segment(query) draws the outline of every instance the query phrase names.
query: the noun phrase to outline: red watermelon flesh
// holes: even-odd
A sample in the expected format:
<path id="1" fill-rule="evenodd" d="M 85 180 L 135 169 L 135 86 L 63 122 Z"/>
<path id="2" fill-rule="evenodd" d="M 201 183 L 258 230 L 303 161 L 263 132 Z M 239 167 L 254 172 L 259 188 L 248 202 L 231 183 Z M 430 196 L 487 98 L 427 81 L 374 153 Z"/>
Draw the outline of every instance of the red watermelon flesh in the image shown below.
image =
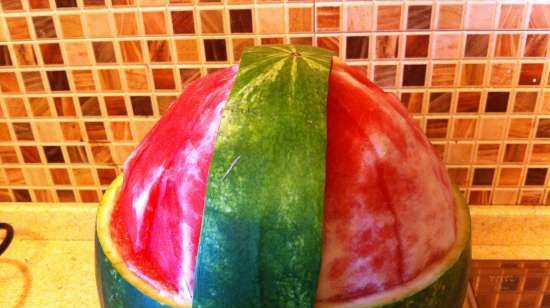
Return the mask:
<path id="1" fill-rule="evenodd" d="M 328 127 L 324 231 L 322 263 L 317 296 L 318 301 L 333 301 L 354 299 L 390 289 L 414 278 L 445 254 L 455 241 L 454 205 L 450 186 L 443 167 L 426 138 L 396 98 L 385 93 L 355 70 L 334 59 L 329 79 L 328 100 Z M 237 67 L 219 71 L 189 85 L 178 100 L 152 130 L 126 163 L 123 186 L 113 217 L 111 232 L 126 261 L 137 274 L 158 287 L 179 294 L 182 300 L 189 300 L 193 292 L 193 278 L 205 199 L 208 171 L 224 106 L 235 78 Z"/>
<path id="2" fill-rule="evenodd" d="M 194 273 L 206 193 L 206 181 L 222 112 L 237 72 L 236 66 L 218 71 L 190 84 L 176 101 L 154 127 L 127 161 L 124 170 L 124 181 L 117 205 L 112 217 L 111 229 L 112 237 L 118 241 L 118 246 L 122 247 L 123 257 L 134 270 L 143 278 L 173 292 L 178 293 L 184 299 L 189 299 L 192 293 Z"/>
<path id="3" fill-rule="evenodd" d="M 328 101 L 328 133 L 324 233 L 322 263 L 317 296 L 318 301 L 328 300 L 333 301 L 352 299 L 382 291 L 411 280 L 445 254 L 455 241 L 454 203 L 450 185 L 444 169 L 429 142 L 396 98 L 384 92 L 354 69 L 335 60 L 329 78 Z"/>

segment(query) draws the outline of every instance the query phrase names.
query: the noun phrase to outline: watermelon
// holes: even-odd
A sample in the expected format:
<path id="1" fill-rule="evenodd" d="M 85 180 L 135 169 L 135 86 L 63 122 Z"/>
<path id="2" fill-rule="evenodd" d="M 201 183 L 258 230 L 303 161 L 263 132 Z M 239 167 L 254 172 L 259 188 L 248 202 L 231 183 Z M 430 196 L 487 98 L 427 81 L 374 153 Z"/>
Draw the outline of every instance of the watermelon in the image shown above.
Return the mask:
<path id="1" fill-rule="evenodd" d="M 222 69 L 190 84 L 135 150 L 125 164 L 123 175 L 116 179 L 106 193 L 98 210 L 96 237 L 96 273 L 103 306 L 111 307 L 460 307 L 464 299 L 470 260 L 470 230 L 468 209 L 457 190 L 452 187 L 444 167 L 427 139 L 399 101 L 379 88 L 357 71 L 343 63 L 326 50 L 306 46 L 272 45 L 246 49 L 238 66 Z"/>

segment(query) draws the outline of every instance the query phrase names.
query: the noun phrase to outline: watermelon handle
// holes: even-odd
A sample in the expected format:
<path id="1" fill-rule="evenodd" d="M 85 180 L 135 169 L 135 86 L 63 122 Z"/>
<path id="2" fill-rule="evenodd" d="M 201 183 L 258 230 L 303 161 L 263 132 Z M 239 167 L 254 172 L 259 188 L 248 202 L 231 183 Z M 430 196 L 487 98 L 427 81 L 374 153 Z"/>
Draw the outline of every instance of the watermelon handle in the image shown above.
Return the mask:
<path id="1" fill-rule="evenodd" d="M 0 245 L 0 255 L 2 255 L 7 249 L 11 243 L 13 239 L 14 235 L 14 229 L 10 224 L 6 223 L 0 223 L 0 229 L 1 229 L 5 230 L 6 234 L 4 239 L 3 240 Z"/>

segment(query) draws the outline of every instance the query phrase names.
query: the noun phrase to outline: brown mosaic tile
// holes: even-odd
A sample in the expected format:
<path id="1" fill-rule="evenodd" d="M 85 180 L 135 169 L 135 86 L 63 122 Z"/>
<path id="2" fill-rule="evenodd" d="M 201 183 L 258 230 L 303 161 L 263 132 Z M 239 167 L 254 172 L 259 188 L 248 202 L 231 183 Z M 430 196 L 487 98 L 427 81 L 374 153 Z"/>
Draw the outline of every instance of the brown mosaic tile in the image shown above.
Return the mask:
<path id="1" fill-rule="evenodd" d="M 424 58 L 428 57 L 428 55 L 430 36 L 428 35 L 406 35 L 406 41 L 405 58 Z"/>
<path id="2" fill-rule="evenodd" d="M 99 102 L 97 97 L 78 97 L 81 113 L 84 117 L 90 116 L 101 116 L 101 111 L 99 106 Z"/>
<path id="3" fill-rule="evenodd" d="M 0 123 L 0 142 L 3 141 L 11 141 L 12 139 L 10 135 L 10 134 L 7 123 Z"/>
<path id="4" fill-rule="evenodd" d="M 152 72 L 155 89 L 160 90 L 166 90 L 175 89 L 175 83 L 173 71 L 172 69 L 153 69 Z"/>
<path id="5" fill-rule="evenodd" d="M 108 146 L 102 145 L 95 145 L 91 147 L 91 149 L 92 155 L 94 159 L 94 162 L 100 164 L 112 164 L 113 162 L 111 152 Z"/>
<path id="6" fill-rule="evenodd" d="M 289 20 L 289 32 L 294 33 L 304 33 L 313 31 L 313 10 L 310 8 L 288 8 Z M 233 31 L 233 23 L 232 25 L 232 33 Z M 250 26 L 250 30 L 252 30 L 252 26 Z M 230 19 L 233 19 L 232 15 Z"/>
<path id="7" fill-rule="evenodd" d="M 144 91 L 149 89 L 149 86 L 147 78 L 147 71 L 144 69 L 139 69 L 135 68 L 137 69 L 127 69 L 125 70 L 126 78 L 127 85 L 129 90 Z"/>
<path id="8" fill-rule="evenodd" d="M 399 5 L 381 5 L 377 7 L 377 30 L 399 30 L 401 27 L 401 23 L 402 7 Z"/>
<path id="9" fill-rule="evenodd" d="M 15 44 L 17 45 L 13 45 L 13 47 L 15 54 L 16 59 L 19 66 L 29 66 L 36 65 L 37 63 L 33 47 L 29 44 Z"/>
<path id="10" fill-rule="evenodd" d="M 39 97 L 35 98 L 29 98 L 29 103 L 31 110 L 32 115 L 35 117 L 50 117 L 51 115 L 48 99 L 44 97 Z"/>
<path id="11" fill-rule="evenodd" d="M 535 109 L 538 93 L 536 92 L 516 92 L 514 106 L 514 112 L 522 113 L 526 113 L 533 112 Z"/>
<path id="12" fill-rule="evenodd" d="M 540 84 L 542 75 L 543 68 L 544 64 L 542 63 L 525 63 L 521 65 L 519 81 L 519 85 L 536 85 Z"/>
<path id="13" fill-rule="evenodd" d="M 199 69 L 180 69 L 179 72 L 181 83 L 181 87 L 183 88 L 189 83 L 201 77 L 201 73 Z"/>
<path id="14" fill-rule="evenodd" d="M 43 92 L 45 88 L 44 85 L 40 72 L 22 72 L 21 74 L 26 92 Z"/>
<path id="15" fill-rule="evenodd" d="M 330 36 L 326 37 L 317 37 L 317 46 L 321 48 L 324 48 L 333 52 L 337 55 L 341 54 L 340 53 L 340 41 L 338 37 L 336 36 Z M 357 48 L 361 48 L 359 43 L 354 46 Z M 361 50 L 356 49 L 352 52 L 361 52 Z M 363 50 L 363 52 L 368 52 L 368 48 L 367 50 Z"/>
<path id="16" fill-rule="evenodd" d="M 424 86 L 425 82 L 426 72 L 426 64 L 407 64 L 403 66 L 403 71 L 402 86 Z"/>
<path id="17" fill-rule="evenodd" d="M 72 74 L 75 87 L 76 90 L 81 91 L 92 91 L 96 89 L 93 75 L 93 71 L 89 70 L 75 70 L 71 72 Z"/>
<path id="18" fill-rule="evenodd" d="M 402 93 L 401 97 L 401 101 L 410 113 L 420 113 L 422 109 L 422 105 L 424 94 L 425 93 L 417 92 L 413 92 L 411 93 Z"/>
<path id="19" fill-rule="evenodd" d="M 448 120 L 449 119 L 429 119 L 427 120 L 426 129 L 426 136 L 433 139 L 440 138 L 444 138 L 447 136 Z"/>
<path id="20" fill-rule="evenodd" d="M 131 141 L 133 138 L 129 123 L 130 122 L 111 122 L 111 130 L 113 137 L 114 141 Z"/>
<path id="21" fill-rule="evenodd" d="M 94 52 L 95 59 L 96 63 L 115 63 L 116 61 L 115 52 L 114 47 L 112 42 L 106 41 L 102 41 L 104 42 L 92 42 L 92 45 Z"/>
<path id="22" fill-rule="evenodd" d="M 204 39 L 203 42 L 206 61 L 227 61 L 227 56 L 226 43 L 224 39 Z"/>
<path id="23" fill-rule="evenodd" d="M 43 150 L 47 161 L 49 163 L 64 163 L 65 161 L 64 157 L 63 156 L 62 150 L 60 146 L 43 146 Z"/>
<path id="24" fill-rule="evenodd" d="M 452 97 L 452 93 L 450 92 L 434 92 L 430 94 L 429 111 L 429 113 L 448 113 L 450 110 L 451 101 Z"/>
<path id="25" fill-rule="evenodd" d="M 528 34 L 526 38 L 526 42 L 523 55 L 526 57 L 545 57 L 547 53 L 548 48 L 550 39 L 550 34 Z"/>
<path id="26" fill-rule="evenodd" d="M 13 189 L 12 192 L 14 196 L 16 202 L 31 202 L 32 200 L 29 191 L 26 189 Z"/>
<path id="27" fill-rule="evenodd" d="M 193 11 L 171 11 L 173 34 L 195 34 L 195 29 L 194 22 Z"/>
<path id="28" fill-rule="evenodd" d="M 447 5 L 442 3 L 439 7 L 438 29 L 460 29 L 462 23 L 463 7 L 462 5 L 457 5 L 451 4 Z"/>
<path id="29" fill-rule="evenodd" d="M 505 145 L 505 149 L 503 161 L 505 163 L 520 163 L 524 161 L 527 147 L 527 144 L 517 144 L 513 143 L 515 144 L 507 144 Z"/>
<path id="30" fill-rule="evenodd" d="M 40 189 L 35 189 L 37 190 L 33 190 L 33 192 L 36 198 L 35 202 L 51 202 L 49 203 L 55 202 L 55 200 L 54 196 L 50 190 Z"/>
<path id="31" fill-rule="evenodd" d="M 437 87 L 453 86 L 456 74 L 456 64 L 434 64 L 432 68 L 431 83 L 432 86 Z"/>
<path id="32" fill-rule="evenodd" d="M 71 163 L 85 163 L 89 162 L 88 155 L 87 157 L 86 148 L 83 146 L 67 146 L 67 152 Z"/>
<path id="33" fill-rule="evenodd" d="M 168 40 L 152 40 L 154 41 L 149 41 L 147 42 L 150 60 L 152 62 L 170 62 L 171 58 L 169 42 Z"/>
<path id="34" fill-rule="evenodd" d="M 376 36 L 376 58 L 395 58 L 398 56 L 399 42 L 399 36 L 395 35 L 383 35 L 379 36 Z"/>
<path id="35" fill-rule="evenodd" d="M 496 171 L 492 168 L 475 168 L 474 171 L 473 179 L 472 184 L 474 186 L 481 186 L 492 185 L 494 176 L 494 171 Z"/>
<path id="36" fill-rule="evenodd" d="M 77 185 L 82 185 L 84 186 L 88 185 L 90 186 L 95 184 L 94 177 L 93 179 L 92 169 L 88 168 L 76 168 L 72 170 L 73 176 Z"/>
<path id="37" fill-rule="evenodd" d="M 499 155 L 500 148 L 500 144 L 479 144 L 477 150 L 476 164 L 477 163 L 486 164 L 490 164 L 497 163 Z"/>
<path id="38" fill-rule="evenodd" d="M 479 140 L 498 140 L 503 139 L 506 127 L 506 123 L 505 118 L 499 117 L 485 117 L 480 119 L 481 125 L 479 131 Z"/>
<path id="39" fill-rule="evenodd" d="M 0 202 L 13 202 L 12 196 L 11 195 L 8 189 L 0 189 Z"/>
<path id="40" fill-rule="evenodd" d="M 22 10 L 23 8 L 21 1 L 22 0 L 4 0 L 1 2 L 2 8 L 3 10 L 7 11 Z"/>
<path id="41" fill-rule="evenodd" d="M 101 86 L 102 91 L 118 91 L 122 89 L 122 85 L 121 84 L 119 71 L 115 69 L 101 69 L 103 70 L 99 70 L 99 78 Z"/>
<path id="42" fill-rule="evenodd" d="M 132 96 L 131 99 L 131 103 L 134 116 L 152 116 L 153 114 L 152 106 L 150 97 L 146 96 Z"/>
<path id="43" fill-rule="evenodd" d="M 10 36 L 12 40 L 27 40 L 31 38 L 27 21 L 26 17 L 6 17 L 6 21 Z"/>
<path id="44" fill-rule="evenodd" d="M 20 150 L 23 158 L 24 163 L 40 163 L 42 162 L 38 151 L 38 148 L 34 146 L 20 146 Z"/>
<path id="45" fill-rule="evenodd" d="M 53 19 L 51 16 L 34 16 L 33 15 L 32 20 L 37 38 L 56 38 L 57 36 L 55 27 Z"/>
<path id="46" fill-rule="evenodd" d="M 18 83 L 16 75 L 14 72 L 0 72 L 0 90 L 4 93 L 19 93 L 21 92 Z"/>
<path id="47" fill-rule="evenodd" d="M 466 118 L 455 118 L 454 120 L 454 124 L 453 133 L 452 137 L 456 139 L 473 139 L 475 136 L 477 124 L 477 120 L 476 119 Z"/>
<path id="48" fill-rule="evenodd" d="M 8 146 L 0 146 L 0 161 L 3 163 L 18 163 L 17 153 L 16 152 L 14 147 Z"/>
<path id="49" fill-rule="evenodd" d="M 466 38 L 465 54 L 464 52 L 465 57 L 486 57 L 488 49 L 490 39 L 490 35 L 480 34 L 468 34 Z"/>
<path id="50" fill-rule="evenodd" d="M 240 9 L 236 10 L 229 10 L 230 22 L 230 27 L 231 33 L 253 33 L 252 10 L 248 9 Z M 300 26 L 304 26 L 308 21 L 306 20 L 300 22 Z M 309 22 L 311 26 L 311 9 L 309 14 Z M 289 20 L 292 21 L 292 15 L 289 15 Z M 293 33 L 298 31 L 292 31 L 292 22 L 290 28 Z M 294 26 L 296 26 L 296 20 L 294 20 Z M 289 14 L 291 14 L 292 10 L 289 10 Z M 296 13 L 296 10 L 293 11 Z"/>
<path id="51" fill-rule="evenodd" d="M 397 71 L 397 65 L 376 65 L 374 71 L 374 81 L 378 86 L 385 87 L 396 87 Z"/>
<path id="52" fill-rule="evenodd" d="M 77 7 L 77 5 L 76 0 L 55 0 L 56 7 L 59 8 L 64 8 Z"/>
<path id="53" fill-rule="evenodd" d="M 489 92 L 487 95 L 487 100 L 485 110 L 485 112 L 505 112 L 507 111 L 509 96 L 509 92 Z"/>
<path id="54" fill-rule="evenodd" d="M 182 63 L 195 63 L 199 62 L 199 46 L 196 39 L 186 39 L 184 40 L 176 40 L 175 43 L 176 48 L 177 62 Z M 234 39 L 233 44 L 234 54 L 240 45 L 239 42 L 244 41 L 252 41 L 252 45 L 248 45 L 253 47 L 253 39 Z"/>
<path id="55" fill-rule="evenodd" d="M 546 164 L 550 163 L 550 144 L 533 144 L 533 145 L 530 157 L 530 162 L 533 163 L 546 163 Z"/>
<path id="56" fill-rule="evenodd" d="M 79 190 L 79 195 L 82 202 L 87 203 L 95 203 L 99 202 L 99 199 L 96 191 L 94 190 Z"/>
<path id="57" fill-rule="evenodd" d="M 520 34 L 497 34 L 496 39 L 494 57 L 515 57 L 518 55 L 520 43 Z"/>
<path id="58" fill-rule="evenodd" d="M 255 13 L 257 17 L 258 22 L 257 26 L 259 33 L 264 34 L 279 34 L 284 33 L 285 25 L 284 20 L 284 12 L 283 8 L 275 7 L 277 8 L 257 8 Z"/>
<path id="59" fill-rule="evenodd" d="M 546 119 L 547 118 L 541 118 L 538 123 L 536 135 L 536 138 L 550 138 L 550 118 Z"/>
<path id="60" fill-rule="evenodd" d="M 59 44 L 55 43 L 50 43 L 46 44 L 39 44 L 43 62 L 47 65 L 52 64 L 63 64 L 63 60 L 60 47 Z"/>
<path id="61" fill-rule="evenodd" d="M 165 113 L 173 101 L 175 101 L 176 97 L 174 96 L 158 96 L 157 99 L 157 101 L 159 113 L 161 115 L 165 114 Z"/>
<path id="62" fill-rule="evenodd" d="M 534 4 L 532 7 L 531 13 L 529 21 L 529 28 L 534 29 L 545 29 L 550 28 L 550 4 Z"/>
<path id="63" fill-rule="evenodd" d="M 336 32 L 341 31 L 340 24 L 340 7 L 317 7 L 317 15 L 316 13 L 317 21 L 317 31 L 322 32 Z"/>
<path id="64" fill-rule="evenodd" d="M 76 200 L 74 193 L 72 190 L 68 190 L 60 189 L 61 190 L 56 190 L 56 192 L 59 202 L 66 203 L 71 202 L 75 202 Z"/>
<path id="65" fill-rule="evenodd" d="M 136 14 L 133 12 L 118 12 L 114 14 L 115 24 L 118 36 L 130 36 L 138 34 L 138 30 Z M 175 31 L 174 29 L 174 33 L 178 33 Z M 193 25 L 193 23 L 190 24 Z M 175 25 L 175 20 L 174 23 Z"/>
<path id="66" fill-rule="evenodd" d="M 350 36 L 346 38 L 346 59 L 368 59 L 369 43 L 369 36 Z"/>
<path id="67" fill-rule="evenodd" d="M 202 33 L 207 34 L 224 34 L 224 25 L 223 10 L 201 10 L 200 14 Z M 250 13 L 250 10 L 244 10 L 247 11 Z M 251 16 L 249 16 L 250 20 L 251 22 Z"/>
<path id="68" fill-rule="evenodd" d="M 104 97 L 106 109 L 109 116 L 125 116 L 128 114 L 127 113 L 123 96 L 108 96 Z"/>
<path id="69" fill-rule="evenodd" d="M 4 45 L 0 45 L 0 66 L 11 66 L 13 62 L 12 62 L 9 51 L 8 46 Z"/>
<path id="70" fill-rule="evenodd" d="M 54 97 L 55 110 L 56 110 L 58 118 L 59 117 L 73 117 L 77 114 L 76 113 L 74 106 L 72 97 Z"/>
<path id="71" fill-rule="evenodd" d="M 101 185 L 109 185 L 116 177 L 116 173 L 115 169 L 109 168 L 110 169 L 104 168 L 100 168 L 96 170 L 96 171 Z"/>
<path id="72" fill-rule="evenodd" d="M 86 133 L 87 131 L 88 140 L 96 142 L 103 141 L 107 141 L 107 137 L 104 126 L 104 123 L 100 122 L 86 122 L 85 125 Z"/>
<path id="73" fill-rule="evenodd" d="M 431 20 L 432 6 L 428 5 L 410 5 L 408 8 L 407 29 L 431 29 Z"/>
<path id="74" fill-rule="evenodd" d="M 19 98 L 8 98 L 6 99 L 5 100 L 5 106 L 7 110 L 8 116 L 14 118 L 22 117 L 26 117 L 27 113 L 23 100 Z"/>
<path id="75" fill-rule="evenodd" d="M 481 63 L 467 63 L 462 65 L 461 82 L 461 86 L 478 86 L 482 85 L 484 77 L 485 69 L 485 64 Z"/>
<path id="76" fill-rule="evenodd" d="M 467 185 L 468 180 L 468 169 L 466 168 L 448 168 L 448 173 L 452 183 L 457 185 L 461 185 L 462 186 Z"/>
<path id="77" fill-rule="evenodd" d="M 105 0 L 84 0 L 84 6 L 87 7 L 105 7 Z"/>
<path id="78" fill-rule="evenodd" d="M 61 129 L 65 141 L 83 141 L 82 133 L 78 122 L 62 122 L 60 123 L 61 127 Z"/>
<path id="79" fill-rule="evenodd" d="M 66 72 L 64 71 L 48 71 L 46 72 L 51 91 L 69 91 L 70 89 L 68 81 Z"/>
<path id="80" fill-rule="evenodd" d="M 534 125 L 534 121 L 533 119 L 525 118 L 512 118 L 510 121 L 508 136 L 510 138 L 529 138 L 533 129 Z"/>
<path id="81" fill-rule="evenodd" d="M 124 63 L 143 63 L 143 53 L 141 43 L 141 41 L 133 40 L 131 41 L 123 41 L 119 42 L 120 46 L 120 50 L 122 57 Z"/>
<path id="82" fill-rule="evenodd" d="M 514 78 L 514 73 L 515 63 L 492 63 L 491 66 L 491 73 L 489 83 L 491 86 L 500 87 L 508 87 L 512 85 Z"/>
<path id="83" fill-rule="evenodd" d="M 69 175 L 68 170 L 64 168 L 53 168 L 51 169 L 50 170 L 50 175 L 53 183 L 57 185 L 72 185 Z"/>
<path id="84" fill-rule="evenodd" d="M 29 7 L 32 9 L 48 9 L 50 8 L 49 1 L 47 0 L 30 0 L 29 3 Z"/>
<path id="85" fill-rule="evenodd" d="M 548 168 L 528 168 L 527 173 L 525 179 L 525 186 L 529 185 L 538 186 L 544 185 L 544 184 L 546 180 L 546 176 L 548 172 Z"/>

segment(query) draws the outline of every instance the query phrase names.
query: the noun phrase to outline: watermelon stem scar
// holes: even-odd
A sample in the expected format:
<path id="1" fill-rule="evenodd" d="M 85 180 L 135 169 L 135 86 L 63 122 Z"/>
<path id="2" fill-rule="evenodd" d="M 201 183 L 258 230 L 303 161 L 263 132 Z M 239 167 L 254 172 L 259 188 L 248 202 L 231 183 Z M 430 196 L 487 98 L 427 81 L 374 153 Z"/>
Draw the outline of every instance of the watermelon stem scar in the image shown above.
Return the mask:
<path id="1" fill-rule="evenodd" d="M 123 173 L 110 185 L 98 209 L 96 236 L 96 262 L 98 287 L 103 307 L 270 308 L 341 308 L 396 307 L 459 308 L 464 299 L 470 262 L 470 219 L 468 209 L 458 190 L 452 188 L 445 166 L 438 158 L 431 144 L 401 102 L 375 85 L 357 70 L 343 63 L 329 51 L 309 46 L 269 45 L 245 49 L 239 64 L 215 72 L 190 83 L 126 161 Z"/>

